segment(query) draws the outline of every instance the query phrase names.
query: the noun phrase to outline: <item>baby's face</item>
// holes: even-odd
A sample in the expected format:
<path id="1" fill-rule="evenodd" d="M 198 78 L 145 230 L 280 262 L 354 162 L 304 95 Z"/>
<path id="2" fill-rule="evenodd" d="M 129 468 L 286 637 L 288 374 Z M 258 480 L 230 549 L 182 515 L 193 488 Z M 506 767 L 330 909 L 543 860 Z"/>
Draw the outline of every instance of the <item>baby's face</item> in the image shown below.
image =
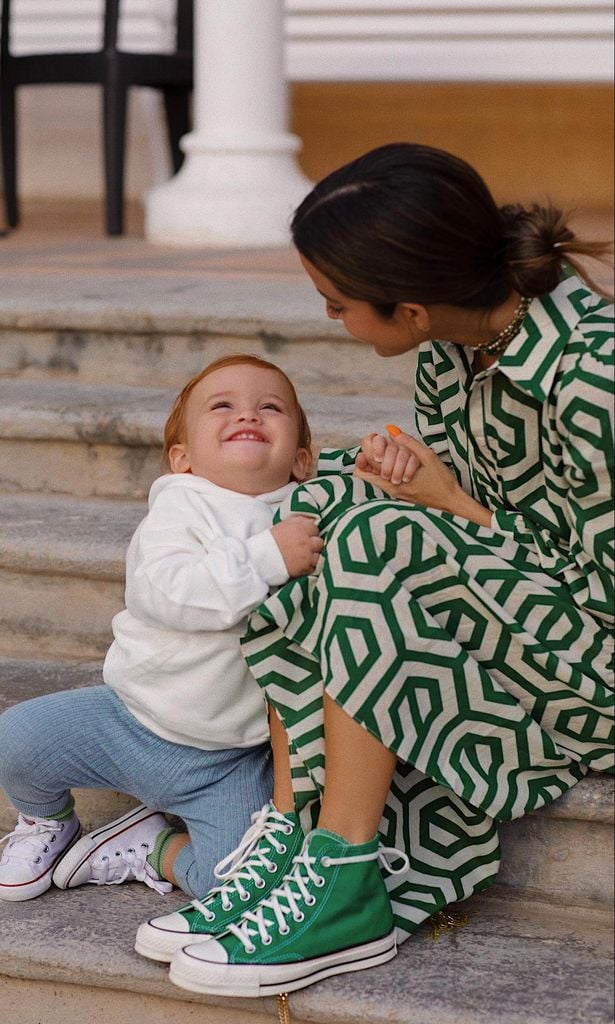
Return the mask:
<path id="1" fill-rule="evenodd" d="M 284 377 L 275 371 L 246 364 L 235 364 L 215 371 L 201 380 L 194 388 L 188 399 L 185 418 L 186 436 L 182 443 L 172 446 L 168 455 L 173 472 L 191 472 L 227 489 L 248 494 L 257 494 L 272 491 L 295 479 L 302 480 L 307 470 L 310 456 L 306 449 L 298 449 L 298 420 L 293 395 Z"/>

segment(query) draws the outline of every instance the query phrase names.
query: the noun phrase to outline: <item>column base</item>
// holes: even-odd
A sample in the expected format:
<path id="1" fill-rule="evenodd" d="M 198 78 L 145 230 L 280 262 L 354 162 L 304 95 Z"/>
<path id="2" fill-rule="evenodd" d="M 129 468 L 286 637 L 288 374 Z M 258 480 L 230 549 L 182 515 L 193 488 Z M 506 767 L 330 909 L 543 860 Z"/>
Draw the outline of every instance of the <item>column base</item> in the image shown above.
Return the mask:
<path id="1" fill-rule="evenodd" d="M 198 147 L 194 142 L 189 145 L 185 165 L 173 179 L 152 189 L 145 198 L 145 232 L 147 240 L 158 244 L 215 248 L 266 248 L 287 246 L 289 242 L 289 223 L 294 210 L 313 185 L 300 171 L 291 152 L 259 152 L 255 150 L 228 152 Z"/>

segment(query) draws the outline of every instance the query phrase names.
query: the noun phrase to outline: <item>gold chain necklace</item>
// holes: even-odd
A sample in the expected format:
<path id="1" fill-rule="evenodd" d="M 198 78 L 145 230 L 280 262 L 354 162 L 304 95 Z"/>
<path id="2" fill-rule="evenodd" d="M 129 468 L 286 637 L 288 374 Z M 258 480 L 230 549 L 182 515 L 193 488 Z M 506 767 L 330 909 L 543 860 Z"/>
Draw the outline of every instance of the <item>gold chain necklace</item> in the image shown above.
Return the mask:
<path id="1" fill-rule="evenodd" d="M 486 343 L 475 347 L 479 351 L 483 352 L 489 355 L 499 355 L 518 334 L 529 309 L 532 299 L 524 297 L 517 308 L 510 323 L 494 338 Z"/>

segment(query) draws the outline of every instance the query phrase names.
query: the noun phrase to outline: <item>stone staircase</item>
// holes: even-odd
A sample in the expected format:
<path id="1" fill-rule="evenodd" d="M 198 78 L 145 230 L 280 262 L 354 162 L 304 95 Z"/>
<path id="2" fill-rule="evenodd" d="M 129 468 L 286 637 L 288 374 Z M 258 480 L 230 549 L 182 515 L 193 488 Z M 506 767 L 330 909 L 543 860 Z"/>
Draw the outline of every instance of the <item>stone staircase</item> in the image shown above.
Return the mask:
<path id="1" fill-rule="evenodd" d="M 99 682 L 101 662 L 110 638 L 110 619 L 122 603 L 124 552 L 143 511 L 148 486 L 159 471 L 161 429 L 177 387 L 208 361 L 226 352 L 253 351 L 278 363 L 295 379 L 318 444 L 344 445 L 389 422 L 412 423 L 408 389 L 413 360 L 382 361 L 323 319 L 319 302 L 293 271 L 271 268 L 268 254 L 254 254 L 251 265 L 234 277 L 220 268 L 203 282 L 129 268 L 90 274 L 15 279 L 0 299 L 0 708 L 38 694 Z M 457 908 L 459 927 L 443 931 L 434 942 L 429 924 L 402 947 L 397 960 L 376 970 L 334 979 L 290 997 L 293 1024 L 552 1024 L 607 1024 L 612 1018 L 609 963 L 610 947 L 612 780 L 592 775 L 549 808 L 502 828 L 503 866 L 497 887 Z M 177 892 L 165 899 L 137 884 L 110 890 L 87 887 L 21 904 L 0 903 L 0 1012 L 6 1024 L 59 1024 L 104 1019 L 116 1024 L 143 1019 L 152 1024 L 257 1024 L 278 1019 L 275 1000 L 227 1000 L 189 995 L 169 984 L 164 966 L 144 960 L 132 951 L 134 932 L 140 921 L 182 903 Z M 134 802 L 125 793 L 77 791 L 78 810 L 86 830 L 122 813 Z M 9 831 L 15 818 L 4 795 L 0 793 L 0 832 Z"/>

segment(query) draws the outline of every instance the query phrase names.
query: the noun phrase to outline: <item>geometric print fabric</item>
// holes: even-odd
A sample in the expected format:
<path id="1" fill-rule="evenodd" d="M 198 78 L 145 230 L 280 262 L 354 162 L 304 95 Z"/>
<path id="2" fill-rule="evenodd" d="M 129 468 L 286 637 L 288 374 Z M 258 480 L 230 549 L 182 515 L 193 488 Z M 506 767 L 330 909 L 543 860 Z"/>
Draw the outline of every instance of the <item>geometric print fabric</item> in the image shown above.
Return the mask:
<path id="1" fill-rule="evenodd" d="M 613 326 L 608 305 L 570 270 L 552 294 L 533 300 L 522 328 L 495 365 L 475 373 L 468 349 L 437 341 L 420 347 L 416 386 L 417 423 L 423 441 L 451 468 L 464 490 L 493 512 L 490 529 L 446 513 L 394 501 L 350 475 L 356 452 L 321 452 L 319 478 L 296 489 L 284 511 L 315 514 L 326 546 L 315 575 L 289 582 L 253 613 L 242 648 L 253 673 L 280 714 L 289 735 L 294 793 L 306 828 L 315 822 L 325 774 L 323 695 L 325 691 L 399 757 L 380 828 L 384 843 L 405 849 L 411 865 L 407 873 L 387 879 L 401 940 L 436 910 L 491 884 L 499 867 L 497 821 L 517 817 L 558 797 L 591 769 L 613 771 L 613 640 L 608 629 L 613 620 Z"/>
<path id="2" fill-rule="evenodd" d="M 388 846 L 400 842 L 411 860 L 408 874 L 388 879 L 400 938 L 406 937 L 429 915 L 454 900 L 462 899 L 492 883 L 500 864 L 496 821 L 517 817 L 561 795 L 590 769 L 608 769 L 613 763 L 612 708 L 604 629 L 572 601 L 565 586 L 534 567 L 526 580 L 517 564 L 526 567 L 526 555 L 509 539 L 476 525 L 469 539 L 467 522 L 446 514 L 391 501 L 359 479 L 341 475 L 311 482 L 296 489 L 284 514 L 307 511 L 319 517 L 327 551 L 315 575 L 288 583 L 254 613 L 242 647 L 245 658 L 288 730 L 297 807 L 313 822 L 324 783 L 323 695 L 325 691 L 355 719 L 398 755 L 399 761 L 380 830 Z M 519 585 L 504 585 L 511 574 Z"/>

